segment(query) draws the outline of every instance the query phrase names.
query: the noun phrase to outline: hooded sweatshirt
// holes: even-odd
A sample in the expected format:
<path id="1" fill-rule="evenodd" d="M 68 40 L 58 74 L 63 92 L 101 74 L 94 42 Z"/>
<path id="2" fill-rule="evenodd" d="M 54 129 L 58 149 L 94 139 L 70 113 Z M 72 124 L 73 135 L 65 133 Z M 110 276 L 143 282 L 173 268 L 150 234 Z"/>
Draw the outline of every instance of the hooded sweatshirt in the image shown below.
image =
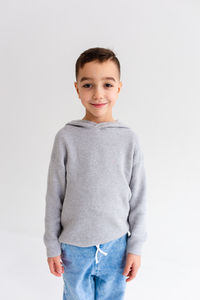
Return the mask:
<path id="1" fill-rule="evenodd" d="M 143 243 L 147 240 L 146 217 L 146 179 L 145 175 L 143 153 L 140 147 L 138 135 L 129 127 L 125 124 L 118 120 L 98 123 L 92 121 L 79 119 L 66 123 L 55 135 L 49 166 L 47 184 L 45 214 L 45 231 L 43 237 L 46 248 L 47 257 L 52 257 L 59 256 L 61 252 L 60 242 L 82 247 L 87 247 L 109 242 L 120 237 L 128 232 L 127 248 L 126 252 L 138 255 L 141 255 Z"/>

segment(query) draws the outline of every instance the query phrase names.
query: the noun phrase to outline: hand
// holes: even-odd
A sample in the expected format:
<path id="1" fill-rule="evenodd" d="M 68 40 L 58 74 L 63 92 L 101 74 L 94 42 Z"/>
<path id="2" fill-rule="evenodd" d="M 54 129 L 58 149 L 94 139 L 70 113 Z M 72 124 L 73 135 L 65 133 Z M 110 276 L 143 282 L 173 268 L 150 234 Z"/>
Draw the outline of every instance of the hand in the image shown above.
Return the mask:
<path id="1" fill-rule="evenodd" d="M 126 259 L 126 263 L 123 274 L 124 275 L 129 277 L 130 278 L 126 279 L 126 282 L 130 281 L 135 277 L 138 270 L 141 264 L 141 257 L 140 255 L 136 255 L 131 253 L 128 253 Z"/>
<path id="2" fill-rule="evenodd" d="M 48 257 L 47 259 L 50 270 L 51 273 L 58 277 L 60 277 L 63 272 L 64 274 L 64 268 L 61 260 L 61 256 L 59 255 L 60 256 L 52 257 Z"/>

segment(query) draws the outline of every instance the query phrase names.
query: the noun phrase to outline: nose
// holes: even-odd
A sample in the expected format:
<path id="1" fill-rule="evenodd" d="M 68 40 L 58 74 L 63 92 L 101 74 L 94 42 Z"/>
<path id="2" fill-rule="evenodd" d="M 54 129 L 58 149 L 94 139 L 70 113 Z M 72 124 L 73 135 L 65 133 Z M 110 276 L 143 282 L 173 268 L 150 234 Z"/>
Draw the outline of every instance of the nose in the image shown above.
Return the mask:
<path id="1" fill-rule="evenodd" d="M 103 97 L 103 93 L 100 87 L 98 88 L 99 87 L 95 88 L 93 96 L 94 99 L 102 99 Z"/>

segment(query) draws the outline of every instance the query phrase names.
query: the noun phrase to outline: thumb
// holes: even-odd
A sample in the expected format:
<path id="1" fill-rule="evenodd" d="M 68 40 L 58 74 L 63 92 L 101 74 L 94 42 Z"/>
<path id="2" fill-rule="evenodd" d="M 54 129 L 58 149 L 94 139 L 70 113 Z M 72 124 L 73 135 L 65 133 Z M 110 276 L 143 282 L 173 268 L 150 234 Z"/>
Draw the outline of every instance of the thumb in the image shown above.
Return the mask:
<path id="1" fill-rule="evenodd" d="M 57 258 L 59 259 L 55 259 L 54 262 L 54 267 L 56 272 L 59 273 L 63 273 L 64 271 L 64 269 L 61 260 L 60 262 L 60 257 Z"/>

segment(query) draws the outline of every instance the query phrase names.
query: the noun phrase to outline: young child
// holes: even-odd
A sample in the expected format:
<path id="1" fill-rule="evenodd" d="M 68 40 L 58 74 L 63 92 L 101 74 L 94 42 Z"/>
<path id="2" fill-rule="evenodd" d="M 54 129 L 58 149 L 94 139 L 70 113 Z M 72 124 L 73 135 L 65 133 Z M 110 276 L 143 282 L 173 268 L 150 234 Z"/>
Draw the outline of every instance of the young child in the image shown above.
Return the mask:
<path id="1" fill-rule="evenodd" d="M 49 167 L 46 198 L 44 242 L 47 250 L 47 258 L 50 272 L 56 276 L 63 276 L 64 283 L 63 300 L 115 299 L 120 300 L 124 299 L 126 283 L 134 278 L 141 264 L 141 257 L 142 247 L 147 238 L 146 219 L 146 184 L 143 154 L 140 145 L 138 135 L 128 126 L 112 116 L 112 109 L 116 102 L 122 85 L 120 78 L 120 63 L 114 52 L 109 49 L 96 47 L 88 49 L 81 54 L 76 62 L 76 82 L 74 83 L 78 96 L 86 110 L 83 119 L 73 120 L 67 123 L 59 130 L 55 136 Z"/>

